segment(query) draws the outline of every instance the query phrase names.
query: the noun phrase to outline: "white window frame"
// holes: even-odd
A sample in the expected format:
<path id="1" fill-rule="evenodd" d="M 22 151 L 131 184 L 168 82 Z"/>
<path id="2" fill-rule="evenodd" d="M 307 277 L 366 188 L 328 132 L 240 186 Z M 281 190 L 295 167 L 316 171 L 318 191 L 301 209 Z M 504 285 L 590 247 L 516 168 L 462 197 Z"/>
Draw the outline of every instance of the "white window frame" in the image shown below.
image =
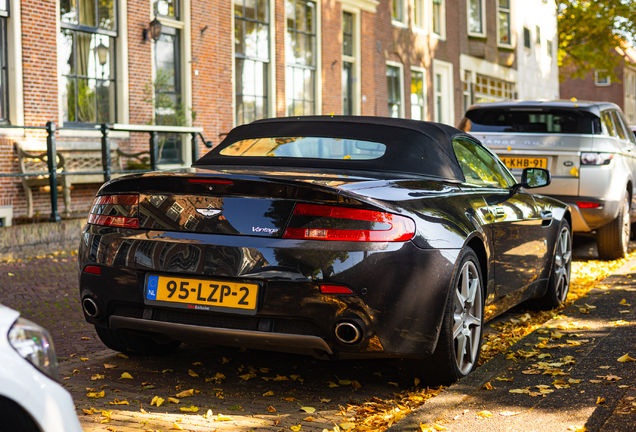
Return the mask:
<path id="1" fill-rule="evenodd" d="M 411 72 L 418 72 L 423 74 L 423 85 L 422 87 L 424 104 L 423 109 L 423 116 L 422 120 L 427 122 L 428 118 L 428 101 L 427 96 L 428 98 L 427 89 L 427 72 L 426 68 L 419 67 L 415 66 L 411 66 Z M 409 116 L 412 120 L 412 104 L 410 100 L 409 103 L 411 106 L 411 112 Z"/>
<path id="2" fill-rule="evenodd" d="M 433 13 L 434 9 L 433 0 L 429 0 L 430 14 L 430 19 L 431 33 L 432 37 L 436 38 L 440 40 L 446 40 L 446 0 L 441 0 L 440 15 L 440 34 L 435 33 L 433 23 Z"/>
<path id="3" fill-rule="evenodd" d="M 392 25 L 397 27 L 408 28 L 408 6 L 409 2 L 406 0 L 390 0 L 391 14 L 391 19 Z M 393 18 L 392 13 L 392 8 L 393 2 L 398 2 L 402 4 L 402 20 L 397 20 Z"/>
<path id="4" fill-rule="evenodd" d="M 599 72 L 603 73 L 607 72 L 604 70 L 596 70 L 595 69 L 594 74 L 595 85 L 601 87 L 611 86 L 611 80 L 609 76 L 606 76 L 606 82 L 599 79 Z"/>
<path id="5" fill-rule="evenodd" d="M 397 62 L 388 60 L 385 62 L 387 67 L 388 66 L 398 67 L 399 71 L 399 80 L 400 98 L 401 102 L 399 110 L 399 118 L 405 118 L 405 107 L 404 74 L 404 64 Z M 388 98 L 387 100 L 387 107 L 388 105 Z"/>
<path id="6" fill-rule="evenodd" d="M 502 8 L 499 6 L 499 2 L 497 2 L 496 29 L 497 27 L 497 45 L 500 47 L 509 48 L 513 48 L 514 23 L 513 16 L 513 0 L 510 0 L 509 7 L 508 9 Z M 508 13 L 509 21 L 509 44 L 501 43 L 501 41 L 499 18 L 501 11 Z"/>
<path id="7" fill-rule="evenodd" d="M 192 78 L 191 23 L 191 0 L 180 0 L 179 8 L 180 20 L 159 16 L 155 17 L 161 22 L 162 26 L 172 27 L 181 31 L 180 46 L 180 53 L 181 89 L 182 105 L 186 113 L 191 113 L 193 108 L 192 103 Z M 181 158 L 183 163 L 179 164 L 161 164 L 161 169 L 168 169 L 179 168 L 185 166 L 190 166 L 192 163 L 191 139 L 189 134 L 181 134 L 182 143 L 181 147 L 182 153 Z M 156 80 L 155 57 L 155 45 L 153 42 L 151 47 L 152 79 L 152 83 Z M 155 18 L 152 8 L 153 0 L 149 0 L 150 6 L 150 11 L 149 22 Z M 186 115 L 187 126 L 192 126 L 192 119 L 191 115 Z M 153 109 L 153 120 L 154 118 L 154 107 Z"/>
<path id="8" fill-rule="evenodd" d="M 486 0 L 480 0 L 481 16 L 482 24 L 481 22 L 482 32 L 472 32 L 470 28 L 469 12 L 470 8 L 470 4 L 471 0 L 466 0 L 467 10 L 467 28 L 468 36 L 479 37 L 486 37 L 486 8 L 485 6 Z"/>
<path id="9" fill-rule="evenodd" d="M 127 12 L 127 0 L 117 0 L 118 35 L 116 39 L 115 47 L 117 55 L 116 68 L 116 83 L 117 87 L 116 94 L 116 102 L 117 124 L 127 124 L 130 122 L 129 117 L 129 84 L 128 61 L 128 35 Z M 62 72 L 64 59 L 58 55 L 57 81 L 58 83 L 58 123 L 61 128 L 64 124 L 63 119 L 64 114 L 63 99 Z M 60 136 L 77 137 L 101 137 L 101 131 L 81 130 L 65 130 L 61 129 L 58 132 Z M 60 2 L 56 1 L 56 29 L 57 53 L 61 52 L 60 48 L 63 42 L 61 37 Z M 126 138 L 130 136 L 130 132 L 112 131 L 109 136 L 115 138 Z"/>
<path id="10" fill-rule="evenodd" d="M 273 118 L 277 116 L 276 107 L 276 23 L 276 0 L 267 0 L 269 8 L 269 55 L 270 59 L 267 72 L 268 74 L 268 100 L 267 104 L 268 114 L 268 118 Z M 228 40 L 228 42 L 231 47 L 232 69 L 231 68 L 232 96 L 232 125 L 236 128 L 236 83 L 235 78 L 236 74 L 235 65 L 235 48 L 233 30 L 234 32 L 234 4 L 232 3 L 230 15 L 231 17 L 231 30 Z"/>
<path id="11" fill-rule="evenodd" d="M 428 19 L 429 15 L 428 4 L 428 0 L 413 0 L 412 9 L 413 13 L 413 17 L 412 28 L 415 33 L 426 34 L 428 33 Z M 419 13 L 420 25 L 416 24 L 416 13 L 415 2 L 419 1 L 421 6 Z"/>
<path id="12" fill-rule="evenodd" d="M 343 3 L 341 12 L 347 12 L 353 15 L 353 56 L 348 56 L 342 55 L 342 60 L 353 63 L 354 80 L 352 96 L 352 115 L 361 115 L 361 60 L 361 46 L 360 42 L 361 34 L 361 11 L 360 9 L 349 4 Z M 344 113 L 344 106 L 342 111 Z"/>
<path id="13" fill-rule="evenodd" d="M 521 42 L 524 49 L 528 51 L 532 51 L 532 45 L 533 47 L 532 38 L 532 32 L 530 28 L 524 25 L 521 30 Z M 526 40 L 525 36 L 526 34 L 526 30 L 528 30 L 528 46 L 525 45 Z"/>
<path id="14" fill-rule="evenodd" d="M 453 64 L 451 63 L 435 59 L 433 59 L 433 67 L 432 74 L 433 82 L 433 112 L 434 114 L 433 121 L 437 121 L 440 117 L 441 122 L 453 126 L 454 124 L 454 92 L 453 85 L 454 81 L 453 68 Z M 438 72 L 442 73 L 442 77 L 446 76 L 447 81 L 445 87 L 442 83 L 442 89 L 438 92 L 435 80 Z M 443 113 L 438 113 L 438 107 L 436 101 L 436 97 L 440 95 L 448 101 L 447 106 L 443 106 Z"/>

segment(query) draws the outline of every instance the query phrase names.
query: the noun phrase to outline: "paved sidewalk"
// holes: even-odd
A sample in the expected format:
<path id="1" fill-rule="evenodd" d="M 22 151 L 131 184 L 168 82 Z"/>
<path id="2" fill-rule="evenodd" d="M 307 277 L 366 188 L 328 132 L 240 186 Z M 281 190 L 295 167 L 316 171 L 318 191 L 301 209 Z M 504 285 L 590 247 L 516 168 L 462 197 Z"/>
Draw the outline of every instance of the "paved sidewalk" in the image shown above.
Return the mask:
<path id="1" fill-rule="evenodd" d="M 511 347 L 509 353 L 500 355 L 476 370 L 473 374 L 452 386 L 391 428 L 391 432 L 427 430 L 425 426 L 441 426 L 450 431 L 517 431 L 521 432 L 572 431 L 636 431 L 636 361 L 618 362 L 625 353 L 636 359 L 636 259 L 626 264 L 614 275 L 604 280 L 602 284 L 552 320 Z"/>

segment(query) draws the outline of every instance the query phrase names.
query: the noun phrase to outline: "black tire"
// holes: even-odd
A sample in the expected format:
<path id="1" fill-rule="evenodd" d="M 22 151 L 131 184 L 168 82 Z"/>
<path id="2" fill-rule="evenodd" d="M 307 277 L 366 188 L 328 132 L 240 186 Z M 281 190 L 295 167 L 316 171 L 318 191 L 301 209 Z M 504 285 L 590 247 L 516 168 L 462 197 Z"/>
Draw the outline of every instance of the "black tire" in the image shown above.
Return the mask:
<path id="1" fill-rule="evenodd" d="M 567 220 L 563 220 L 559 229 L 559 233 L 556 242 L 548 285 L 547 292 L 541 297 L 533 300 L 529 303 L 532 307 L 543 310 L 550 310 L 560 306 L 564 303 L 568 295 L 570 282 L 572 257 L 572 235 L 570 226 Z"/>
<path id="2" fill-rule="evenodd" d="M 612 222 L 601 227 L 597 231 L 597 245 L 599 258 L 603 260 L 610 260 L 622 258 L 627 255 L 629 243 L 631 227 L 630 214 L 630 198 L 627 193 L 616 217 Z"/>
<path id="3" fill-rule="evenodd" d="M 104 327 L 94 326 L 99 337 L 106 346 L 113 350 L 125 353 L 131 351 L 140 355 L 165 355 L 173 352 L 181 345 L 181 341 L 172 341 L 164 343 L 158 342 L 150 336 L 137 333 L 128 330 L 122 329 L 115 331 Z"/>
<path id="4" fill-rule="evenodd" d="M 0 413 L 4 414 L 0 423 L 0 432 L 13 432 L 17 431 L 26 432 L 40 432 L 41 429 L 39 428 L 31 416 L 17 403 L 7 398 L 0 396 Z"/>
<path id="5" fill-rule="evenodd" d="M 467 247 L 462 253 L 455 273 L 450 284 L 443 322 L 435 352 L 430 356 L 423 359 L 407 359 L 407 364 L 412 373 L 427 385 L 449 385 L 467 375 L 477 367 L 481 346 L 483 326 L 484 298 L 484 280 L 482 276 L 478 257 L 471 248 Z M 456 293 L 464 288 L 468 288 L 465 298 L 461 299 Z M 456 312 L 461 312 L 459 320 L 455 320 Z M 463 284 L 468 279 L 468 285 Z M 464 348 L 460 349 L 463 342 Z"/>

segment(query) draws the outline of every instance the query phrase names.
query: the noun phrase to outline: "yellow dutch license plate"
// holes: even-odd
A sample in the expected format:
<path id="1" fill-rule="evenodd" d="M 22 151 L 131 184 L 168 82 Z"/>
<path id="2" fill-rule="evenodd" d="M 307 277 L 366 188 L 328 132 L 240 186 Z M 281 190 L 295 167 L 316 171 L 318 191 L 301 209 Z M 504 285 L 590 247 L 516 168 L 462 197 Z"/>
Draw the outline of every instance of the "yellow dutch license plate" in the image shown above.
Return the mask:
<path id="1" fill-rule="evenodd" d="M 547 158 L 535 157 L 518 157 L 500 156 L 500 158 L 509 169 L 539 168 L 543 168 L 547 169 Z"/>
<path id="2" fill-rule="evenodd" d="M 237 309 L 243 310 L 243 312 L 256 311 L 259 284 L 238 282 L 240 283 L 163 276 L 149 275 L 146 281 L 146 300 L 172 303 L 177 307 L 202 310 Z"/>

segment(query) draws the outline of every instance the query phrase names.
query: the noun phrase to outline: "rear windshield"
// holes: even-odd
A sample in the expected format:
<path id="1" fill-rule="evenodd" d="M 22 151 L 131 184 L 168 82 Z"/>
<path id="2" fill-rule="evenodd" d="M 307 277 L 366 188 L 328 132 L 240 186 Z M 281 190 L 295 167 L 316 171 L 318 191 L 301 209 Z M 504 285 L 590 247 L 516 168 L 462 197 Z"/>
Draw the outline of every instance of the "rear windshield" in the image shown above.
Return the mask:
<path id="1" fill-rule="evenodd" d="M 505 132 L 540 133 L 581 134 L 601 134 L 599 117 L 591 113 L 577 110 L 557 109 L 531 109 L 515 108 L 511 109 L 491 108 L 475 109 L 468 111 L 458 127 L 462 130 L 469 133 L 482 132 Z"/>
<path id="2" fill-rule="evenodd" d="M 226 156 L 269 157 L 300 158 L 329 159 L 364 160 L 377 159 L 384 155 L 386 150 L 386 144 L 368 141 L 338 138 L 316 137 L 269 137 L 265 138 L 246 139 L 236 142 L 221 150 L 220 154 Z"/>

